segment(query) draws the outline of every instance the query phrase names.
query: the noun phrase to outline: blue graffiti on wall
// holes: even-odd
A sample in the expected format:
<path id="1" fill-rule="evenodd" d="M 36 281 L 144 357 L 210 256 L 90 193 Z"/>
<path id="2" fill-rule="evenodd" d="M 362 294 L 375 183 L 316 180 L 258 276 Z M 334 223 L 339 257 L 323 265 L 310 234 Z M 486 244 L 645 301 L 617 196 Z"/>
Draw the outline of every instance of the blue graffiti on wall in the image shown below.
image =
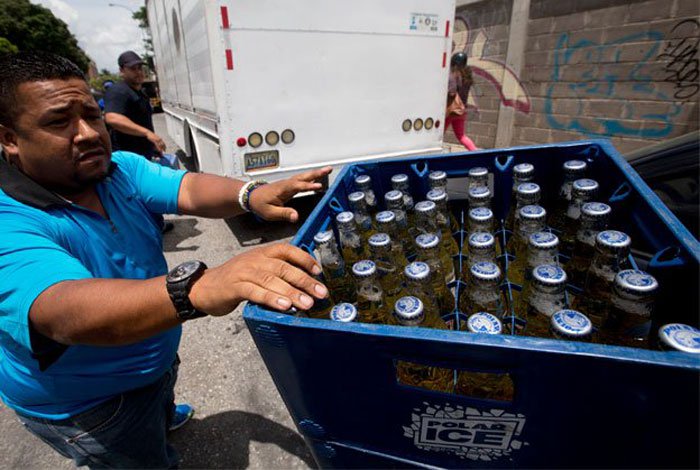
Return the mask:
<path id="1" fill-rule="evenodd" d="M 611 136 L 646 138 L 659 138 L 669 135 L 673 129 L 672 119 L 680 113 L 681 106 L 674 103 L 669 112 L 664 114 L 644 114 L 634 117 L 635 120 L 644 120 L 653 121 L 653 126 L 644 128 L 630 127 L 621 116 L 580 118 L 583 116 L 557 116 L 553 111 L 554 98 L 553 93 L 557 83 L 563 83 L 563 67 L 572 64 L 584 64 L 589 66 L 575 82 L 568 83 L 568 87 L 575 98 L 579 100 L 578 109 L 582 111 L 584 100 L 591 99 L 620 100 L 620 109 L 630 97 L 619 96 L 617 88 L 618 82 L 630 82 L 634 84 L 632 88 L 635 93 L 634 99 L 653 101 L 669 101 L 669 96 L 654 89 L 651 76 L 643 73 L 649 59 L 656 57 L 663 36 L 658 30 L 626 36 L 602 45 L 585 38 L 569 45 L 569 36 L 566 32 L 560 36 L 555 51 L 552 83 L 548 87 L 545 100 L 545 112 L 548 123 L 552 129 L 574 131 L 590 137 Z M 646 42 L 648 50 L 630 71 L 618 72 L 616 66 L 619 62 L 622 45 L 639 43 Z"/>

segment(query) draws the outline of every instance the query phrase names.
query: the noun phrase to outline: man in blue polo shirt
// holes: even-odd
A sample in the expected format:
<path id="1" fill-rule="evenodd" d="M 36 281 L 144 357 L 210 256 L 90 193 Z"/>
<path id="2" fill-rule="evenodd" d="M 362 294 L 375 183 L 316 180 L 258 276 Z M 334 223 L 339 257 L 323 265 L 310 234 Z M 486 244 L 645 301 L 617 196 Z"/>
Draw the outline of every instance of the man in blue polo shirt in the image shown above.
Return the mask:
<path id="1" fill-rule="evenodd" d="M 111 152 L 110 140 L 99 109 L 80 70 L 66 59 L 43 53 L 22 53 L 0 58 L 0 138 L 5 158 L 0 157 L 0 397 L 19 417 L 29 430 L 79 466 L 136 468 L 177 466 L 177 454 L 167 442 L 166 433 L 174 424 L 173 389 L 177 372 L 177 354 L 182 322 L 205 315 L 224 316 L 244 300 L 252 300 L 279 310 L 310 308 L 314 299 L 327 297 L 327 289 L 312 277 L 321 270 L 310 255 L 288 244 L 278 244 L 245 252 L 212 269 L 197 260 L 184 263 L 167 272 L 157 218 L 160 214 L 177 213 L 209 217 L 228 217 L 250 210 L 268 220 L 297 220 L 298 213 L 282 205 L 298 192 L 320 189 L 316 180 L 330 173 L 330 168 L 308 172 L 290 179 L 265 185 L 169 169 L 128 152 Z"/>

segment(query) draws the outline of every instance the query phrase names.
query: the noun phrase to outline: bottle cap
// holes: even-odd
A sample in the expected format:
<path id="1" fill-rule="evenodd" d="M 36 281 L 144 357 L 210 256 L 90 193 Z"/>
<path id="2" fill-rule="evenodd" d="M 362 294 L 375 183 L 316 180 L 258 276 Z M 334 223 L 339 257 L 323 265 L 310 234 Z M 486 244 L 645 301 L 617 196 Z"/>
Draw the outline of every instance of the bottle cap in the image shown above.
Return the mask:
<path id="1" fill-rule="evenodd" d="M 546 217 L 546 212 L 544 208 L 538 205 L 527 205 L 520 208 L 519 212 L 521 219 L 532 221 L 543 219 Z"/>
<path id="2" fill-rule="evenodd" d="M 391 239 L 389 235 L 385 233 L 376 233 L 370 236 L 368 240 L 368 244 L 372 246 L 379 247 L 387 246 L 391 243 Z"/>
<path id="3" fill-rule="evenodd" d="M 321 231 L 317 233 L 314 237 L 314 242 L 318 244 L 322 244 L 330 242 L 333 238 L 333 234 L 332 230 L 327 230 L 325 231 Z"/>
<path id="4" fill-rule="evenodd" d="M 408 176 L 405 174 L 396 174 L 392 176 L 391 181 L 392 183 L 399 184 L 408 183 Z"/>
<path id="5" fill-rule="evenodd" d="M 479 201 L 490 199 L 491 193 L 488 187 L 484 186 L 478 186 L 476 187 L 470 188 L 468 193 L 469 199 Z"/>
<path id="6" fill-rule="evenodd" d="M 700 330 L 689 325 L 677 323 L 663 325 L 659 330 L 659 339 L 662 345 L 666 349 L 672 349 L 683 352 L 696 354 L 700 354 Z"/>
<path id="7" fill-rule="evenodd" d="M 473 333 L 496 334 L 502 333 L 502 323 L 495 315 L 485 312 L 479 312 L 471 315 L 467 320 L 467 328 L 469 332 Z"/>
<path id="8" fill-rule="evenodd" d="M 581 210 L 582 216 L 598 219 L 603 217 L 607 217 L 611 212 L 610 206 L 604 203 L 596 202 L 588 202 L 582 205 Z"/>
<path id="9" fill-rule="evenodd" d="M 474 167 L 470 169 L 469 168 L 468 175 L 470 177 L 483 177 L 489 174 L 487 168 L 483 167 Z"/>
<path id="10" fill-rule="evenodd" d="M 348 195 L 348 199 L 351 203 L 355 203 L 365 199 L 365 195 L 364 193 L 360 191 L 355 191 L 357 192 L 353 192 Z"/>
<path id="11" fill-rule="evenodd" d="M 514 177 L 519 178 L 525 178 L 534 175 L 535 168 L 532 164 L 526 163 L 520 163 L 522 164 L 515 165 L 513 169 Z"/>
<path id="12" fill-rule="evenodd" d="M 551 316 L 551 327 L 554 332 L 562 336 L 573 338 L 583 338 L 589 336 L 592 332 L 592 324 L 589 318 L 582 313 L 575 310 L 568 309 L 564 309 L 558 311 Z"/>
<path id="13" fill-rule="evenodd" d="M 436 234 L 430 233 L 421 234 L 416 237 L 416 243 L 418 247 L 423 249 L 432 248 L 436 247 L 439 243 L 440 239 Z"/>
<path id="14" fill-rule="evenodd" d="M 532 273 L 534 281 L 535 280 L 539 283 L 548 286 L 556 286 L 565 284 L 567 280 L 567 276 L 564 270 L 560 266 L 552 264 L 545 264 L 534 267 Z"/>
<path id="15" fill-rule="evenodd" d="M 428 264 L 424 262 L 419 261 L 415 261 L 407 265 L 404 271 L 405 276 L 413 280 L 421 280 L 429 277 L 430 273 L 430 268 Z"/>
<path id="16" fill-rule="evenodd" d="M 393 222 L 396 218 L 395 212 L 391 211 L 381 211 L 376 214 L 375 218 L 377 222 L 381 224 Z"/>
<path id="17" fill-rule="evenodd" d="M 428 192 L 426 196 L 429 201 L 437 202 L 442 201 L 446 201 L 447 199 L 447 195 L 445 191 L 441 188 L 434 188 Z"/>
<path id="18" fill-rule="evenodd" d="M 385 197 L 385 201 L 389 202 L 402 201 L 403 199 L 403 194 L 401 191 L 397 190 L 393 190 L 388 192 L 387 192 L 384 197 Z"/>
<path id="19" fill-rule="evenodd" d="M 596 244 L 606 248 L 615 250 L 628 248 L 631 244 L 631 240 L 629 236 L 623 232 L 612 230 L 606 230 L 598 233 L 596 237 Z"/>
<path id="20" fill-rule="evenodd" d="M 534 195 L 540 193 L 540 187 L 537 183 L 527 182 L 526 183 L 522 183 L 518 185 L 516 190 L 518 194 L 527 195 Z"/>
<path id="21" fill-rule="evenodd" d="M 583 179 L 579 179 L 574 181 L 572 187 L 572 197 L 590 197 L 599 189 L 599 184 L 594 180 L 585 178 Z"/>
<path id="22" fill-rule="evenodd" d="M 376 270 L 376 265 L 373 261 L 369 260 L 362 260 L 353 264 L 352 270 L 355 275 L 359 277 L 367 277 L 375 274 Z"/>
<path id="23" fill-rule="evenodd" d="M 493 218 L 493 213 L 491 209 L 484 207 L 480 207 L 478 208 L 474 208 L 469 210 L 469 217 L 473 220 L 480 222 L 484 222 L 489 220 Z"/>
<path id="24" fill-rule="evenodd" d="M 489 280 L 491 281 L 500 279 L 501 274 L 501 270 L 495 263 L 482 261 L 475 264 L 471 266 L 470 271 L 473 277 L 482 280 Z"/>
<path id="25" fill-rule="evenodd" d="M 473 232 L 469 237 L 468 243 L 470 247 L 479 248 L 484 248 L 489 247 L 495 245 L 495 239 L 493 235 L 489 233 L 485 232 Z"/>
<path id="26" fill-rule="evenodd" d="M 530 247 L 537 249 L 549 249 L 557 247 L 559 243 L 559 239 L 554 233 L 541 231 L 532 234 L 529 238 L 529 243 Z"/>
<path id="27" fill-rule="evenodd" d="M 433 182 L 441 182 L 446 181 L 447 176 L 446 172 L 439 170 L 437 171 L 433 171 L 429 173 L 429 179 Z"/>
<path id="28" fill-rule="evenodd" d="M 421 201 L 417 203 L 416 203 L 413 209 L 417 212 L 425 213 L 429 213 L 436 210 L 436 206 L 434 202 L 432 201 Z"/>
<path id="29" fill-rule="evenodd" d="M 564 163 L 563 166 L 564 171 L 568 173 L 580 173 L 585 171 L 587 167 L 587 163 L 583 161 L 579 160 L 569 160 Z"/>
<path id="30" fill-rule="evenodd" d="M 362 187 L 364 189 L 370 186 L 371 184 L 371 178 L 369 175 L 363 174 L 364 175 L 360 175 L 355 178 L 355 182 L 358 187 Z"/>
<path id="31" fill-rule="evenodd" d="M 353 212 L 349 211 L 345 211 L 340 213 L 336 216 L 336 220 L 338 224 L 342 225 L 346 225 L 354 223 L 354 221 L 355 217 Z"/>
<path id="32" fill-rule="evenodd" d="M 636 295 L 648 295 L 652 294 L 657 290 L 659 285 L 656 279 L 652 276 L 644 271 L 631 269 L 626 269 L 617 273 L 614 280 L 615 286 L 623 292 L 630 293 Z"/>
<path id="33" fill-rule="evenodd" d="M 346 302 L 337 304 L 331 309 L 330 316 L 331 320 L 335 321 L 344 322 L 352 322 L 356 320 L 358 313 L 356 307 L 352 304 Z"/>
<path id="34" fill-rule="evenodd" d="M 405 296 L 400 298 L 395 302 L 394 309 L 395 316 L 402 325 L 419 325 L 424 320 L 423 303 L 419 298 L 412 296 Z"/>

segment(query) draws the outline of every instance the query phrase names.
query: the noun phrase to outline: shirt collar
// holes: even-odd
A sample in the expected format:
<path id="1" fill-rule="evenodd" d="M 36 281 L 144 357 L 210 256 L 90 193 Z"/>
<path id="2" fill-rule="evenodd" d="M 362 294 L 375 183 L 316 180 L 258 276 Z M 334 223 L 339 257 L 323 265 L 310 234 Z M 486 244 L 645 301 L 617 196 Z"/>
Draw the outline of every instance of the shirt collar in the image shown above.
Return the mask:
<path id="1" fill-rule="evenodd" d="M 22 172 L 14 166 L 7 162 L 5 158 L 0 155 L 0 189 L 14 199 L 21 203 L 44 210 L 51 208 L 53 206 L 62 207 L 71 206 L 70 202 L 57 194 L 45 188 Z M 116 164 L 111 162 L 109 173 L 110 175 L 116 168 Z"/>

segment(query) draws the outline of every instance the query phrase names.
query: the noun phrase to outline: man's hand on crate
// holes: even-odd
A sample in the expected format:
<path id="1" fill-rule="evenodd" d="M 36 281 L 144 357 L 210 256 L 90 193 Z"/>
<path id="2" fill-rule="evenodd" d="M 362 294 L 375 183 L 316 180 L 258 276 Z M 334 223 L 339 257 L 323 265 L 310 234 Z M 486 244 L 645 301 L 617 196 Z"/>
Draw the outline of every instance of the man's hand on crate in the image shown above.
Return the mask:
<path id="1" fill-rule="evenodd" d="M 250 250 L 231 259 L 222 265 L 215 268 L 207 269 L 200 279 L 195 282 L 189 295 L 192 304 L 199 310 L 213 316 L 220 316 L 228 314 L 244 301 L 252 301 L 276 310 L 289 310 L 292 306 L 302 310 L 308 310 L 313 304 L 313 298 L 325 298 L 328 294 L 328 289 L 311 276 L 321 274 L 321 269 L 314 258 L 303 250 L 286 243 L 278 243 Z"/>
<path id="2" fill-rule="evenodd" d="M 298 220 L 298 212 L 292 208 L 284 207 L 284 204 L 297 194 L 303 192 L 320 190 L 323 184 L 319 181 L 331 173 L 333 167 L 329 167 L 308 171 L 294 176 L 287 179 L 257 187 L 250 195 L 250 209 L 257 215 L 266 220 L 280 220 L 294 222 Z"/>

